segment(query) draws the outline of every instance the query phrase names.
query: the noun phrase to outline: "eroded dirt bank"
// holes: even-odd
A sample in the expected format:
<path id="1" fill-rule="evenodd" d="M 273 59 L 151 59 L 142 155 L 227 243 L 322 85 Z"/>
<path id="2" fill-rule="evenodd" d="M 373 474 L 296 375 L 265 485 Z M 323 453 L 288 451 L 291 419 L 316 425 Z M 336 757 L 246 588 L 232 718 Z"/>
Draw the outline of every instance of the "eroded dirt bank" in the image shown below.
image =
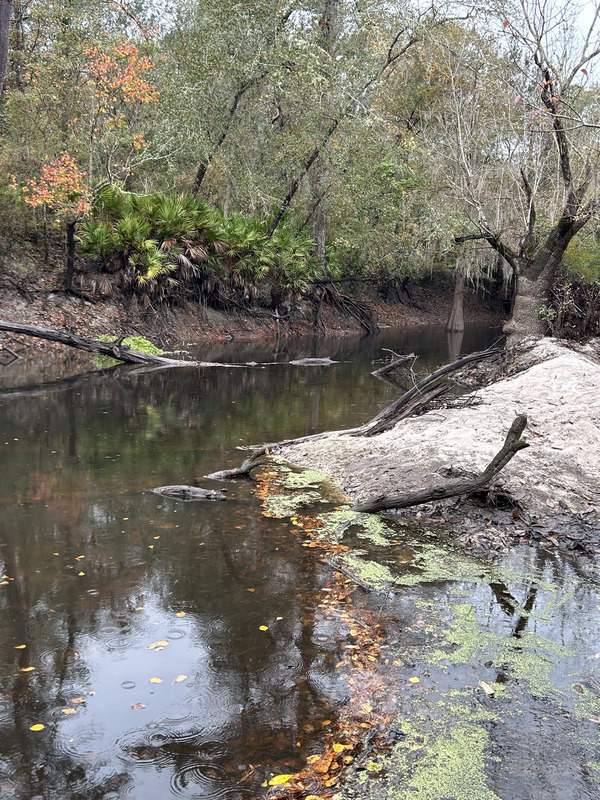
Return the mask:
<path id="1" fill-rule="evenodd" d="M 410 516 L 427 516 L 449 523 L 470 550 L 502 549 L 516 539 L 530 538 L 567 549 L 593 553 L 600 549 L 600 341 L 573 350 L 550 338 L 527 344 L 506 366 L 511 374 L 462 398 L 458 406 L 435 409 L 421 416 L 400 421 L 391 431 L 369 438 L 333 433 L 326 438 L 285 447 L 280 453 L 291 463 L 320 470 L 330 476 L 354 502 L 447 483 L 449 479 L 482 471 L 500 448 L 516 414 L 527 414 L 528 424 L 523 438 L 531 445 L 517 454 L 496 480 L 519 504 L 504 511 L 463 501 L 445 500 L 401 512 Z"/>

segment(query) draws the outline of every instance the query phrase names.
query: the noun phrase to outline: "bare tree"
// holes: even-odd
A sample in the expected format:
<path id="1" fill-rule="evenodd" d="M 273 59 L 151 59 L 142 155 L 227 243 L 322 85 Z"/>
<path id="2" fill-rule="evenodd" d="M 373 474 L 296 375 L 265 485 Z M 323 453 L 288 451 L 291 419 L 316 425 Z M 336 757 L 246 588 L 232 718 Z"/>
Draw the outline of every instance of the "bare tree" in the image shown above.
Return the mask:
<path id="1" fill-rule="evenodd" d="M 540 0 L 520 0 L 516 6 L 501 6 L 496 19 L 496 34 L 484 36 L 475 30 L 443 39 L 439 45 L 448 57 L 444 63 L 443 106 L 437 137 L 430 137 L 441 153 L 448 192 L 459 201 L 471 228 L 456 237 L 456 243 L 483 239 L 511 267 L 516 280 L 512 315 L 505 329 L 508 335 L 542 334 L 545 328 L 538 311 L 571 240 L 596 214 L 600 206 L 600 191 L 595 181 L 600 155 L 596 98 L 590 92 L 589 68 L 600 52 L 599 3 L 593 4 L 585 32 L 579 30 L 578 8 L 573 2 L 552 5 Z"/>

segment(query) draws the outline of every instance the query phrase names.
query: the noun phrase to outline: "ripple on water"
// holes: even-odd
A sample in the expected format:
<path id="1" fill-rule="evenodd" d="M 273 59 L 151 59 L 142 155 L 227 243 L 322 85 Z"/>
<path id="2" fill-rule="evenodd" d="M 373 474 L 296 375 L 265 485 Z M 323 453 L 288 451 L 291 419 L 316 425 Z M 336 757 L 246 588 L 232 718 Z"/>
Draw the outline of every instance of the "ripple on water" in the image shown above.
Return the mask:
<path id="1" fill-rule="evenodd" d="M 185 630 L 178 628 L 174 628 L 167 631 L 166 638 L 170 641 L 178 640 L 179 639 L 186 638 L 188 634 Z"/>
<path id="2" fill-rule="evenodd" d="M 79 650 L 69 649 L 65 651 L 45 650 L 40 653 L 38 660 L 40 666 L 51 668 L 58 666 L 63 666 L 67 664 L 69 671 L 69 676 L 72 677 L 71 669 L 77 668 L 82 660 L 82 655 Z M 83 674 L 88 675 L 87 666 L 81 665 L 78 669 L 79 674 Z"/>
<path id="3" fill-rule="evenodd" d="M 227 779 L 226 772 L 216 765 L 203 763 L 188 763 L 176 769 L 171 778 L 170 784 L 172 792 L 178 796 L 198 796 L 198 789 L 202 798 L 216 798 L 227 797 L 230 793 L 232 788 Z"/>
<path id="4" fill-rule="evenodd" d="M 134 644 L 134 636 L 132 632 L 130 621 L 125 621 L 120 625 L 110 625 L 104 626 L 96 631 L 95 635 L 103 644 L 107 649 L 112 651 L 119 650 L 126 650 Z"/>
<path id="5" fill-rule="evenodd" d="M 12 704 L 9 700 L 2 698 L 0 701 L 0 722 L 7 720 L 12 718 Z"/>
<path id="6" fill-rule="evenodd" d="M 99 756 L 111 751 L 114 746 L 114 742 L 105 726 L 92 724 L 84 727 L 79 727 L 75 730 L 70 730 L 63 735 L 58 737 L 56 746 L 59 752 L 67 755 L 87 758 L 91 758 Z"/>

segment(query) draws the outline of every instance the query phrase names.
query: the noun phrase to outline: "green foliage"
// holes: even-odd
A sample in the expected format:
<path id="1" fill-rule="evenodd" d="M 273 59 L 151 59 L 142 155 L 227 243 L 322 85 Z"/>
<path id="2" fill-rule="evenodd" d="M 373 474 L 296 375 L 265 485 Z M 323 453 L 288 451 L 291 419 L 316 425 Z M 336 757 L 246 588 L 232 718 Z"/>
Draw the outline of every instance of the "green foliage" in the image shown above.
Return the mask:
<path id="1" fill-rule="evenodd" d="M 159 348 L 143 336 L 132 336 L 122 340 L 121 345 L 142 353 L 159 356 L 166 355 L 166 351 Z M 99 340 L 109 342 L 114 341 L 114 337 L 105 334 L 98 337 Z"/>
<path id="2" fill-rule="evenodd" d="M 563 258 L 561 268 L 563 273 L 567 278 L 584 283 L 592 283 L 600 280 L 600 232 L 594 232 L 590 231 L 583 231 L 578 237 L 572 240 Z"/>
<path id="3" fill-rule="evenodd" d="M 183 295 L 211 300 L 210 293 L 223 297 L 223 290 L 238 302 L 252 301 L 256 282 L 267 280 L 284 290 L 299 290 L 318 273 L 319 265 L 311 254 L 315 245 L 309 233 L 294 234 L 285 220 L 269 238 L 265 222 L 236 213 L 227 216 L 194 196 L 158 193 L 144 196 L 123 192 L 111 185 L 99 193 L 92 218 L 80 226 L 81 250 L 110 272 L 121 272 L 121 285 L 137 293 L 147 294 L 156 300 L 165 300 Z"/>

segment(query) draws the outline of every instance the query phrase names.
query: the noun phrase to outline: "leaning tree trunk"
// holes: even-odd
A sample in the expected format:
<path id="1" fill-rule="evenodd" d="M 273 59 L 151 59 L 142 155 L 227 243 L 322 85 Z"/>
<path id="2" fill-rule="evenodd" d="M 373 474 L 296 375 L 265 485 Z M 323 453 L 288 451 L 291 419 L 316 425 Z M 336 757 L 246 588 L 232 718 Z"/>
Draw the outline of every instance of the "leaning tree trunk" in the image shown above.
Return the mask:
<path id="1" fill-rule="evenodd" d="M 10 40 L 10 24 L 13 6 L 13 0 L 0 0 L 0 97 L 1 97 L 6 76 L 8 60 L 8 56 Z"/>

